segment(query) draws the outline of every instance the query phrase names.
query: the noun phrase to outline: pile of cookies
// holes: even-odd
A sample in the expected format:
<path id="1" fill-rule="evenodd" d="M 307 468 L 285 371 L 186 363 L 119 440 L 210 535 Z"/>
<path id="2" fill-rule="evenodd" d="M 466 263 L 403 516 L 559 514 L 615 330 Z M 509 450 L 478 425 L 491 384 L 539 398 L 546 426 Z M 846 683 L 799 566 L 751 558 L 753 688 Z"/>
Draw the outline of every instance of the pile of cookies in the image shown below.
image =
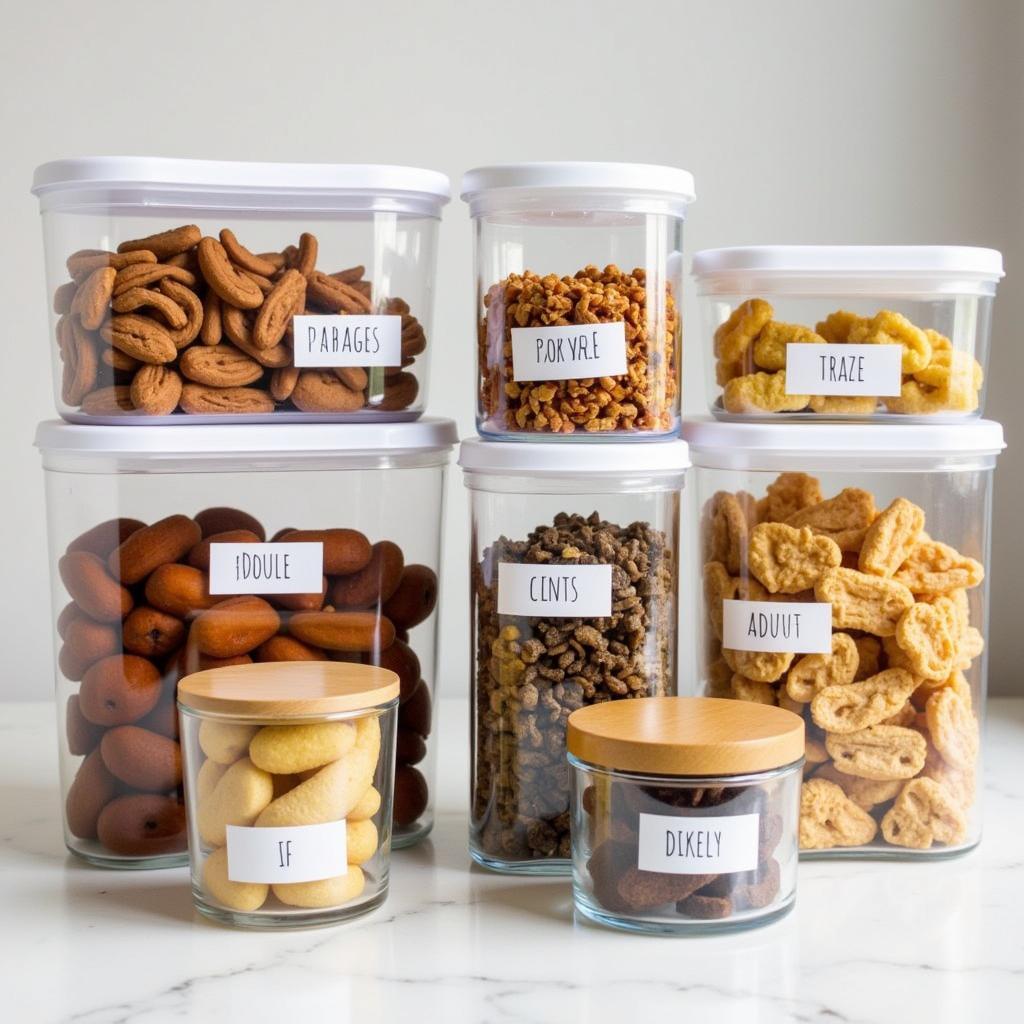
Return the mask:
<path id="1" fill-rule="evenodd" d="M 880 510 L 870 492 L 851 486 L 826 499 L 816 478 L 803 473 L 782 473 L 759 500 L 747 492 L 716 492 L 703 509 L 704 591 L 707 615 L 706 668 L 709 694 L 779 705 L 804 716 L 807 730 L 805 781 L 802 794 L 800 841 L 803 850 L 882 845 L 922 850 L 937 846 L 954 847 L 967 841 L 979 749 L 979 726 L 968 676 L 984 647 L 982 634 L 971 622 L 971 592 L 985 578 L 982 564 L 927 534 L 924 510 L 901 496 Z M 723 646 L 723 613 L 726 600 L 770 602 L 824 602 L 831 606 L 831 652 L 821 653 L 735 650 Z"/>

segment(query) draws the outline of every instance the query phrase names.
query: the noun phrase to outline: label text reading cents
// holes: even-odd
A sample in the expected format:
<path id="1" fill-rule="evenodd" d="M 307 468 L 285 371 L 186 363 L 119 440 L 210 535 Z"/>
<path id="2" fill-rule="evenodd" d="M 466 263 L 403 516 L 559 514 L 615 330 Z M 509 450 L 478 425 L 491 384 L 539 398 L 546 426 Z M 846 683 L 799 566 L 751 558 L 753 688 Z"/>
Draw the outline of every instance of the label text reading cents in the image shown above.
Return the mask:
<path id="1" fill-rule="evenodd" d="M 514 563 L 498 563 L 498 615 L 541 616 L 574 618 L 579 617 L 592 618 L 605 617 L 611 615 L 612 593 L 612 567 L 608 565 L 538 565 Z"/>
<path id="2" fill-rule="evenodd" d="M 638 844 L 638 868 L 643 871 L 683 874 L 715 874 L 754 870 L 758 867 L 759 814 L 714 817 L 689 818 L 641 813 L 639 817 Z"/>
<path id="3" fill-rule="evenodd" d="M 897 396 L 901 394 L 902 376 L 902 346 L 886 344 L 827 344 L 789 343 L 786 347 L 786 394 L 792 395 L 839 396 Z"/>
<path id="4" fill-rule="evenodd" d="M 396 315 L 354 315 L 298 315 L 293 318 L 295 366 L 311 368 L 342 367 L 397 367 L 401 365 L 401 317 Z"/>
<path id="5" fill-rule="evenodd" d="M 323 582 L 323 542 L 271 543 L 215 543 L 210 546 L 210 574 L 209 591 L 211 595 L 264 594 L 307 594 L 320 592 Z"/>
<path id="6" fill-rule="evenodd" d="M 723 646 L 732 650 L 764 652 L 791 652 L 796 654 L 819 653 L 830 653 L 832 638 L 832 607 L 830 603 L 816 602 L 783 602 L 724 600 L 723 605 Z"/>
<path id="7" fill-rule="evenodd" d="M 513 376 L 515 381 L 547 381 L 619 376 L 628 372 L 624 322 L 544 327 L 512 328 Z"/>

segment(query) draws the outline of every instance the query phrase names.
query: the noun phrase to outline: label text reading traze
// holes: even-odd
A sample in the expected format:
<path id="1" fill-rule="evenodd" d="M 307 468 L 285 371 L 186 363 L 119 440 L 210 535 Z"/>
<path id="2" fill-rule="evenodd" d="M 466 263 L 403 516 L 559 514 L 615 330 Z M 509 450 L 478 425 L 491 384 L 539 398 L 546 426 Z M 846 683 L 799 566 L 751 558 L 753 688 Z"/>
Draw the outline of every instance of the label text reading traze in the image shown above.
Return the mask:
<path id="1" fill-rule="evenodd" d="M 727 649 L 760 652 L 831 653 L 832 621 L 831 604 L 823 602 L 779 602 L 730 600 L 723 601 L 723 644 Z"/>
<path id="2" fill-rule="evenodd" d="M 623 322 L 546 327 L 512 328 L 513 377 L 517 381 L 537 381 L 579 379 L 620 376 L 627 372 L 625 326 Z"/>
<path id="3" fill-rule="evenodd" d="M 786 347 L 786 393 L 791 395 L 842 396 L 894 396 L 900 394 L 902 383 L 902 346 L 886 344 L 829 344 L 789 343 Z"/>
<path id="4" fill-rule="evenodd" d="M 348 367 L 401 366 L 401 317 L 396 315 L 353 315 L 300 315 L 293 318 L 295 365 L 299 367 Z"/>

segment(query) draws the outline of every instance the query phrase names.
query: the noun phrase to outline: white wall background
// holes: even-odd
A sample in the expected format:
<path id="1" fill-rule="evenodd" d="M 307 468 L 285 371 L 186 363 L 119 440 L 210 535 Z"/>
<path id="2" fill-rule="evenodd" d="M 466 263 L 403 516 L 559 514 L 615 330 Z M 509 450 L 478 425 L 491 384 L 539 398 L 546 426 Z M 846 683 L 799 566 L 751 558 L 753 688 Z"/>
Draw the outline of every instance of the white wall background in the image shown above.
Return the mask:
<path id="1" fill-rule="evenodd" d="M 3 311 L 0 415 L 4 452 L 2 621 L 6 624 L 2 694 L 27 699 L 49 696 L 52 682 L 42 476 L 31 442 L 35 422 L 53 415 L 40 231 L 29 183 L 34 165 L 60 156 L 133 153 L 219 158 L 410 163 L 445 171 L 456 184 L 463 169 L 485 162 L 543 159 L 611 159 L 676 164 L 694 172 L 699 196 L 687 227 L 687 249 L 758 242 L 969 243 L 1002 248 L 1010 274 L 997 299 L 987 413 L 1005 423 L 1011 446 L 997 471 L 991 679 L 994 690 L 1020 692 L 1024 633 L 1018 626 L 1017 587 L 1024 574 L 1021 532 L 1024 322 L 1024 61 L 1024 5 L 1011 0 L 746 0 L 742 2 L 630 0 L 389 3 L 176 0 L 169 4 L 56 0 L 32 5 L 3 0 L 0 40 L 0 224 L 0 300 Z M 442 232 L 431 411 L 456 418 L 464 435 L 471 432 L 474 357 L 470 229 L 466 209 L 457 199 L 447 211 Z M 456 474 L 450 493 L 442 683 L 450 695 L 467 689 L 464 495 Z M 687 305 L 689 410 L 701 406 L 694 303 Z"/>

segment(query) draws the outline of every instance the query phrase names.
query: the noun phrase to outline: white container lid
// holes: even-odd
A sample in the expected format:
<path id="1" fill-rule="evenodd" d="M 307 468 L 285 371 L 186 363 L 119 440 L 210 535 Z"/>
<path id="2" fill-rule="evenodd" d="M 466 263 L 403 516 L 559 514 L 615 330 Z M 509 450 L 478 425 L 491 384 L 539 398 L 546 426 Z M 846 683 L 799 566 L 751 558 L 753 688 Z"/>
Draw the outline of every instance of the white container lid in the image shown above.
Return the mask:
<path id="1" fill-rule="evenodd" d="M 882 470 L 931 471 L 944 468 L 968 468 L 979 464 L 994 465 L 995 457 L 1006 447 L 1001 424 L 985 419 L 938 424 L 798 423 L 727 422 L 697 417 L 683 422 L 682 435 L 689 445 L 695 467 L 757 470 L 798 469 L 803 465 L 815 465 L 820 472 L 835 468 L 848 472 Z"/>
<path id="2" fill-rule="evenodd" d="M 678 439 L 644 442 L 577 444 L 563 443 L 486 441 L 477 437 L 461 441 L 458 463 L 466 474 L 525 477 L 576 477 L 681 476 L 691 466 L 687 443 Z"/>
<path id="3" fill-rule="evenodd" d="M 135 471 L 186 471 L 193 466 L 198 470 L 215 469 L 238 472 L 280 469 L 333 468 L 386 468 L 391 465 L 445 464 L 459 437 L 454 420 L 425 417 L 417 421 L 373 424 L 250 424 L 150 426 L 139 428 L 69 424 L 56 420 L 39 423 L 34 445 L 40 449 L 48 466 L 56 460 L 64 464 L 80 464 L 86 469 L 92 464 L 97 471 L 125 468 Z"/>
<path id="4" fill-rule="evenodd" d="M 510 209 L 548 208 L 558 210 L 576 207 L 683 215 L 686 206 L 695 200 L 694 179 L 690 172 L 675 167 L 630 163 L 566 161 L 493 165 L 471 169 L 463 177 L 460 197 L 469 204 L 472 215 Z"/>
<path id="5" fill-rule="evenodd" d="M 1004 275 L 1001 253 L 992 249 L 962 246 L 848 246 L 775 245 L 711 249 L 695 253 L 691 268 L 702 294 L 736 294 L 759 293 L 795 295 L 801 294 L 900 295 L 954 294 L 983 295 L 994 294 L 996 284 Z"/>
<path id="6" fill-rule="evenodd" d="M 438 217 L 441 209 L 450 199 L 450 182 L 443 173 L 416 168 L 388 165 L 245 162 L 129 156 L 75 158 L 50 162 L 35 168 L 32 192 L 39 197 L 41 210 L 120 206 L 171 206 L 200 209 L 287 210 L 324 213 L 396 211 Z"/>

